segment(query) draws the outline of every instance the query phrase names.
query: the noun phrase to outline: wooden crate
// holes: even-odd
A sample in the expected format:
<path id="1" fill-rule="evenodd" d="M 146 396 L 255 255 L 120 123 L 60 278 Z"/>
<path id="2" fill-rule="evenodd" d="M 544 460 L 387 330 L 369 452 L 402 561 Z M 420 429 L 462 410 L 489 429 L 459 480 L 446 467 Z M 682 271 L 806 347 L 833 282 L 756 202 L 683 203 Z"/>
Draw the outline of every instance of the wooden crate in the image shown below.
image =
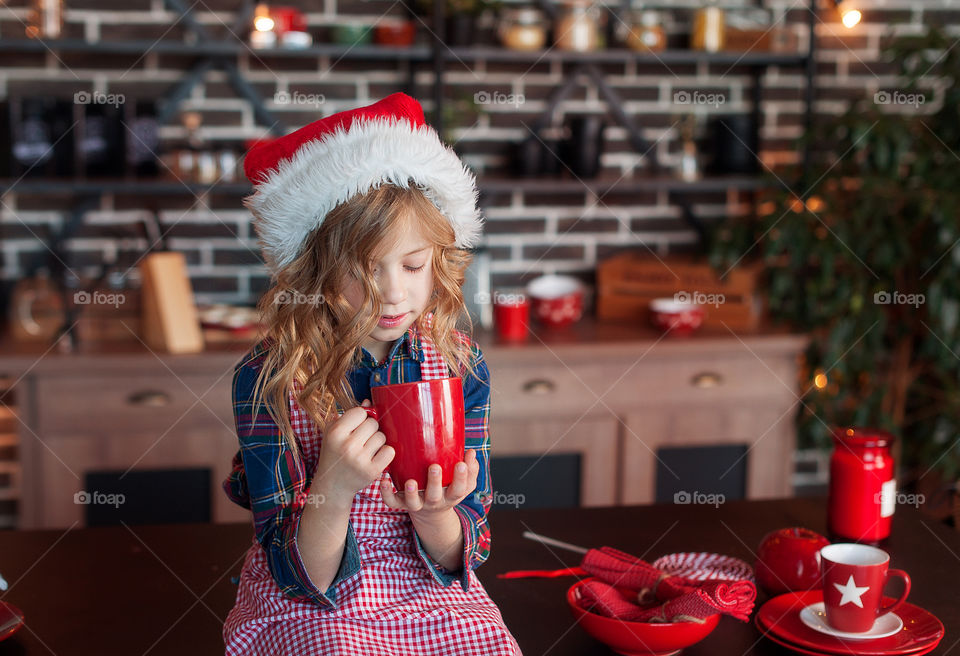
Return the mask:
<path id="1" fill-rule="evenodd" d="M 759 286 L 762 266 L 753 264 L 735 267 L 721 280 L 717 272 L 705 261 L 684 256 L 672 256 L 658 259 L 647 253 L 630 251 L 608 258 L 599 264 L 597 270 L 597 319 L 649 321 L 649 303 L 653 298 L 681 296 L 705 306 L 707 312 L 704 324 L 722 329 L 724 325 L 735 330 L 748 330 L 756 328 L 763 316 L 763 304 Z"/>

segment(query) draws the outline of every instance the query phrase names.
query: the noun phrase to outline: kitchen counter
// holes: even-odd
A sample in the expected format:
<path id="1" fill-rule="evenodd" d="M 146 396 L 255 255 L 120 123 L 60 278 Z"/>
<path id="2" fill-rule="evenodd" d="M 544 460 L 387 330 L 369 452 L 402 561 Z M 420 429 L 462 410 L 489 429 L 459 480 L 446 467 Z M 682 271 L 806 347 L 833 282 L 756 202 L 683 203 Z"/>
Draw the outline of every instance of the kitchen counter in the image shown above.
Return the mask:
<path id="1" fill-rule="evenodd" d="M 250 522 L 231 524 L 185 524 L 10 532 L 0 532 L 0 571 L 12 586 L 0 598 L 24 610 L 27 626 L 0 645 L 0 653 L 12 656 L 29 656 L 54 653 L 75 656 L 148 654 L 152 656 L 223 653 L 222 623 L 235 601 L 237 587 L 230 579 L 238 575 L 253 535 Z M 578 554 L 547 547 L 522 537 L 524 529 L 585 547 L 613 546 L 651 561 L 664 554 L 687 551 L 713 551 L 755 562 L 754 551 L 765 534 L 780 527 L 803 526 L 824 534 L 826 527 L 824 498 L 729 502 L 721 505 L 659 505 L 556 510 L 496 509 L 490 515 L 493 545 L 490 559 L 476 571 L 527 656 L 600 656 L 612 653 L 574 623 L 563 594 L 576 578 L 532 579 L 498 579 L 497 574 L 516 569 L 555 569 L 579 564 Z M 960 606 L 953 582 L 960 580 L 960 534 L 907 506 L 899 506 L 894 516 L 892 537 L 883 547 L 891 554 L 892 566 L 907 570 L 914 582 L 909 601 L 935 614 L 946 626 L 946 635 L 934 654 L 950 654 L 960 635 Z M 683 651 L 685 655 L 772 656 L 789 652 L 762 637 L 753 623 L 722 617 L 717 628 L 703 641 Z M 756 608 L 767 599 L 761 594 Z"/>

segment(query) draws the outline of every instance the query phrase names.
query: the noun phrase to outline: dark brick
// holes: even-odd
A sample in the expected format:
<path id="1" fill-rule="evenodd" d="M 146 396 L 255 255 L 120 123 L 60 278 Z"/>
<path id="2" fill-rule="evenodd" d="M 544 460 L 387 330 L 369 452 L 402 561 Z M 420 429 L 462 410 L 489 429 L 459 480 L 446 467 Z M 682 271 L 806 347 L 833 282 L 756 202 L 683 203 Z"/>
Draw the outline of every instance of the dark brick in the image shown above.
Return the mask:
<path id="1" fill-rule="evenodd" d="M 629 205 L 651 205 L 656 203 L 656 192 L 624 191 L 618 190 L 616 187 L 611 190 L 599 196 L 602 203 L 608 206 Z"/>
<path id="2" fill-rule="evenodd" d="M 378 99 L 383 98 L 397 91 L 403 91 L 409 93 L 407 90 L 407 79 L 398 76 L 397 81 L 385 83 L 375 82 L 370 82 L 368 86 L 370 98 Z M 423 103 L 427 99 L 432 98 L 433 88 L 431 84 L 415 84 L 412 95 Z M 345 95 L 344 99 L 351 96 Z"/>
<path id="3" fill-rule="evenodd" d="M 112 24 L 106 23 L 101 25 L 100 36 L 102 41 L 121 41 L 144 40 L 152 43 L 159 40 L 183 42 L 187 31 L 186 25 L 182 21 L 173 25 L 163 24 L 136 24 L 130 23 Z M 208 24 L 207 29 L 212 32 L 216 26 Z M 222 35 L 210 35 L 215 38 Z"/>
<path id="4" fill-rule="evenodd" d="M 580 218 L 578 219 L 562 219 L 558 221 L 557 230 L 559 234 L 586 232 L 584 233 L 599 232 L 616 232 L 619 228 L 621 224 L 619 220 L 615 218 Z"/>
<path id="5" fill-rule="evenodd" d="M 579 206 L 584 204 L 586 189 L 581 188 L 571 189 L 558 189 L 552 192 L 540 192 L 530 191 L 524 192 L 524 201 L 525 205 L 532 206 L 544 205 L 553 206 L 558 205 L 575 206 Z"/>
<path id="6" fill-rule="evenodd" d="M 558 85 L 554 84 L 544 84 L 536 82 L 525 81 L 523 91 L 526 101 L 548 100 L 557 89 Z M 574 87 L 566 98 L 569 101 L 576 101 L 581 102 L 586 100 L 587 94 L 586 87 L 582 84 Z"/>
<path id="7" fill-rule="evenodd" d="M 202 83 L 205 98 L 235 98 L 239 97 L 235 89 L 228 82 L 221 82 L 210 81 Z M 268 82 L 250 81 L 248 82 L 261 98 L 268 101 L 272 99 L 276 91 L 277 85 L 275 81 Z M 354 93 L 349 97 L 356 97 Z"/>
<path id="8" fill-rule="evenodd" d="M 147 58 L 137 54 L 102 54 L 95 52 L 64 52 L 58 53 L 60 66 L 70 69 L 79 69 L 109 71 L 117 71 L 121 74 L 131 70 L 142 70 L 146 67 Z"/>
<path id="9" fill-rule="evenodd" d="M 231 223 L 196 223 L 179 222 L 175 223 L 161 223 L 161 230 L 168 238 L 237 238 L 238 234 L 238 229 Z"/>
<path id="10" fill-rule="evenodd" d="M 643 219 L 632 219 L 630 222 L 630 231 L 634 233 L 655 232 L 666 232 L 688 230 L 690 229 L 689 225 L 681 218 L 645 218 Z"/>
<path id="11" fill-rule="evenodd" d="M 684 191 L 680 192 L 669 192 L 669 201 L 671 204 L 678 203 L 701 204 L 708 204 L 712 203 L 723 204 L 726 202 L 726 192 L 697 192 Z"/>
<path id="12" fill-rule="evenodd" d="M 238 291 L 238 282 L 235 276 L 191 276 L 192 290 L 196 293 L 227 292 L 234 293 Z"/>
<path id="13" fill-rule="evenodd" d="M 660 92 L 659 87 L 647 86 L 622 85 L 617 85 L 613 88 L 623 101 L 658 101 Z"/>
<path id="14" fill-rule="evenodd" d="M 585 255 L 584 247 L 580 245 L 559 244 L 551 245 L 532 245 L 523 247 L 522 252 L 524 259 L 543 260 L 568 260 L 572 259 L 577 260 L 583 259 Z"/>
<path id="15" fill-rule="evenodd" d="M 848 63 L 848 75 L 854 76 L 894 75 L 898 72 L 899 66 L 899 62 L 872 61 L 862 62 L 852 58 Z"/>
<path id="16" fill-rule="evenodd" d="M 230 249 L 232 250 L 218 249 L 214 250 L 213 257 L 213 261 L 215 265 L 253 265 L 262 264 L 263 260 L 256 251 L 244 249 Z"/>
<path id="17" fill-rule="evenodd" d="M 502 219 L 486 219 L 484 231 L 488 234 L 509 234 L 532 233 L 541 233 L 545 231 L 546 223 L 545 219 L 510 218 Z"/>
<path id="18" fill-rule="evenodd" d="M 52 238 L 53 232 L 49 226 L 45 224 L 35 224 L 16 222 L 0 224 L 0 240 L 29 239 L 41 240 L 46 241 Z"/>
<path id="19" fill-rule="evenodd" d="M 295 71 L 314 71 L 318 69 L 319 61 L 318 57 L 305 54 L 301 56 L 272 56 L 264 52 L 255 54 L 249 53 L 243 55 L 248 61 L 249 70 L 253 72 L 267 71 L 272 72 Z M 351 64 L 344 60 L 337 64 L 338 69 L 347 68 Z"/>
<path id="20" fill-rule="evenodd" d="M 847 34 L 840 32 L 833 34 L 823 34 L 818 36 L 817 43 L 817 48 L 825 50 L 863 50 L 867 48 L 868 44 L 868 40 L 866 36 Z M 844 29 L 841 24 L 838 29 Z"/>
<path id="21" fill-rule="evenodd" d="M 256 297 L 259 297 L 266 293 L 272 289 L 272 284 L 269 276 L 251 275 L 249 278 L 249 283 L 251 294 Z"/>
<path id="22" fill-rule="evenodd" d="M 508 246 L 492 245 L 487 249 L 492 261 L 506 261 L 511 259 L 511 253 L 512 249 Z"/>
<path id="23" fill-rule="evenodd" d="M 541 60 L 538 64 L 533 61 L 507 62 L 501 61 L 486 61 L 486 71 L 491 74 L 510 73 L 514 73 L 519 76 L 524 75 L 545 75 L 551 73 L 551 66 L 549 62 Z"/>
<path id="24" fill-rule="evenodd" d="M 779 101 L 802 100 L 804 96 L 804 89 L 796 87 L 768 87 L 763 90 L 763 99 L 766 101 Z"/>

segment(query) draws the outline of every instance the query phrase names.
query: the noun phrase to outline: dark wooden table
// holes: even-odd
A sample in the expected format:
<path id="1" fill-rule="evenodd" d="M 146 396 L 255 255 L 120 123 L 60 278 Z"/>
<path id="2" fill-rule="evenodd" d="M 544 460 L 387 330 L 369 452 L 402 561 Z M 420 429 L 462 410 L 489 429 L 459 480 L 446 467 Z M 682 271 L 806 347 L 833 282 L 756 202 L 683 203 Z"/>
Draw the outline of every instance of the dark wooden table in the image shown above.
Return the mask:
<path id="1" fill-rule="evenodd" d="M 28 623 L 14 637 L 0 643 L 0 656 L 23 654 L 92 655 L 111 656 L 222 654 L 221 625 L 234 600 L 236 587 L 229 579 L 238 574 L 253 533 L 250 525 L 237 524 L 110 527 L 61 531 L 0 532 L 0 571 L 12 586 L 0 598 L 23 609 Z M 577 554 L 549 549 L 520 536 L 525 529 L 584 546 L 611 545 L 651 560 L 667 552 L 708 550 L 753 560 L 753 552 L 766 532 L 785 526 L 803 526 L 825 532 L 825 501 L 819 498 L 776 501 L 730 502 L 721 506 L 667 505 L 568 510 L 496 510 L 492 513 L 493 547 L 491 559 L 477 571 L 527 656 L 606 655 L 613 653 L 589 637 L 574 623 L 564 601 L 564 592 L 574 579 L 497 579 L 495 574 L 512 569 L 549 569 L 578 564 Z M 935 654 L 960 653 L 960 533 L 926 518 L 910 507 L 899 507 L 895 516 L 893 535 L 884 547 L 891 553 L 893 566 L 908 570 L 914 580 L 910 601 L 936 613 L 948 630 Z M 753 625 L 723 617 L 717 629 L 705 640 L 684 652 L 689 655 L 791 654 L 761 637 Z"/>

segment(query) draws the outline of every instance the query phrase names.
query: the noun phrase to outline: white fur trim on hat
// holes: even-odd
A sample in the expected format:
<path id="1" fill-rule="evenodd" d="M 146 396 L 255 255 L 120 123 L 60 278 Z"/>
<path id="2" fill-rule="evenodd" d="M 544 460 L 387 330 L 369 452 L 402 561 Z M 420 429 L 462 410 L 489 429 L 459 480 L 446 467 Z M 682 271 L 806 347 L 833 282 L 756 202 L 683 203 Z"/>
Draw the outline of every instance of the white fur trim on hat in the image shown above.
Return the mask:
<path id="1" fill-rule="evenodd" d="M 416 128 L 409 121 L 387 118 L 356 121 L 346 132 L 341 128 L 301 146 L 290 159 L 282 160 L 242 203 L 254 214 L 254 224 L 268 267 L 273 273 L 291 263 L 298 255 L 309 233 L 321 225 L 327 214 L 338 205 L 383 183 L 390 183 L 401 187 L 416 186 L 450 221 L 454 229 L 456 247 L 467 248 L 477 245 L 482 229 L 482 219 L 477 208 L 478 194 L 474 177 L 452 149 L 442 144 L 435 130 L 426 125 Z"/>

